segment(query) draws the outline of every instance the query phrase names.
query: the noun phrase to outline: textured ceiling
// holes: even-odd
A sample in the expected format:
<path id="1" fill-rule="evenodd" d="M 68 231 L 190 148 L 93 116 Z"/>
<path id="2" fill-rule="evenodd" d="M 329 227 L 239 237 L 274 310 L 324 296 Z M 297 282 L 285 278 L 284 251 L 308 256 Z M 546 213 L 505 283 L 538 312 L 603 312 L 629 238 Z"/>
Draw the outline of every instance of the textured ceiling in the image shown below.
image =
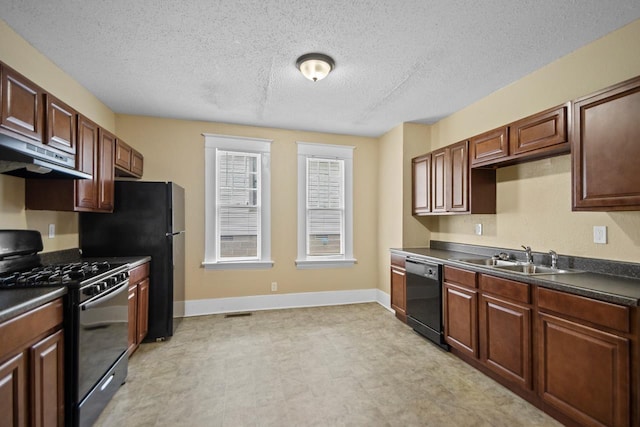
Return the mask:
<path id="1" fill-rule="evenodd" d="M 410 121 L 432 123 L 468 105 L 494 91 L 640 17 L 640 0 L 487 0 L 483 1 L 389 0 L 238 0 L 232 1 L 198 0 L 167 1 L 157 0 L 0 0 L 1 18 L 31 44 L 118 113 L 221 122 L 370 136 L 378 136 L 400 123 Z M 325 80 L 314 83 L 305 79 L 295 67 L 297 56 L 316 51 L 333 56 L 337 67 Z"/>

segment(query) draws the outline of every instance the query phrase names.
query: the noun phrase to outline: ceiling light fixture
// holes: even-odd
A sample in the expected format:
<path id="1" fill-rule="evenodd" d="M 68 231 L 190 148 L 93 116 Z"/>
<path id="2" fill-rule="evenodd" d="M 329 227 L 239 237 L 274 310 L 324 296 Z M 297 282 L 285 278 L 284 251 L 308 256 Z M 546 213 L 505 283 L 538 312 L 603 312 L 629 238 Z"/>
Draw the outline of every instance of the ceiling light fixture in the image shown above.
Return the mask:
<path id="1" fill-rule="evenodd" d="M 315 82 L 324 78 L 331 72 L 335 65 L 335 64 L 332 58 L 326 55 L 318 53 L 310 53 L 301 56 L 297 59 L 296 64 L 297 67 L 306 78 Z"/>

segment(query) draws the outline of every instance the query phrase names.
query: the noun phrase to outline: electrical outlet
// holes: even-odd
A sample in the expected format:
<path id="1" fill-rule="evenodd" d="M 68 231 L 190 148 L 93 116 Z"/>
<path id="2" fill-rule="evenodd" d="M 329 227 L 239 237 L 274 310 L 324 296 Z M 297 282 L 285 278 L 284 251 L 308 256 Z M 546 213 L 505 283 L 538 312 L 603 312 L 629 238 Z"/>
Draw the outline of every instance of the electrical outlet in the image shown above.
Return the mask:
<path id="1" fill-rule="evenodd" d="M 483 231 L 482 228 L 483 228 L 481 223 L 477 223 L 479 224 L 475 224 L 475 234 L 478 235 L 482 235 Z"/>
<path id="2" fill-rule="evenodd" d="M 594 226 L 593 229 L 593 239 L 594 243 L 601 244 L 607 244 L 607 227 L 605 226 Z"/>
<path id="3" fill-rule="evenodd" d="M 50 238 L 54 238 L 55 236 L 55 224 L 49 224 L 48 229 L 48 237 Z"/>
<path id="4" fill-rule="evenodd" d="M 278 286 L 277 282 L 272 282 L 271 285 L 271 290 L 272 292 L 276 292 L 278 287 Z"/>

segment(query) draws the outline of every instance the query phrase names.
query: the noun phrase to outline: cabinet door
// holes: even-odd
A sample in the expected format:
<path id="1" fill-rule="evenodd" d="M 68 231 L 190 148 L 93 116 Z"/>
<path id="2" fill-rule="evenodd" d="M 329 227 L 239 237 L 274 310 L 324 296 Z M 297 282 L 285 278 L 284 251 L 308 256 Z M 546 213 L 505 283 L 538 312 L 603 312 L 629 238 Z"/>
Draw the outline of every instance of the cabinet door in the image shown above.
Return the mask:
<path id="1" fill-rule="evenodd" d="M 464 212 L 468 211 L 468 187 L 469 183 L 468 174 L 468 142 L 464 141 L 459 143 L 449 146 L 450 168 L 448 179 L 450 180 L 450 185 L 448 207 L 447 211 L 458 212 Z"/>
<path id="2" fill-rule="evenodd" d="M 108 132 L 100 129 L 99 136 L 99 166 L 98 170 L 99 200 L 98 207 L 101 211 L 105 211 L 109 212 L 113 211 L 114 205 L 114 159 L 116 138 Z"/>
<path id="3" fill-rule="evenodd" d="M 131 160 L 131 172 L 136 176 L 141 178 L 143 175 L 143 169 L 144 159 L 142 154 L 134 149 L 132 149 Z"/>
<path id="4" fill-rule="evenodd" d="M 99 195 L 98 176 L 98 126 L 94 123 L 79 114 L 78 119 L 78 131 L 77 135 L 78 151 L 76 158 L 77 169 L 81 171 L 92 175 L 93 179 L 76 180 L 76 206 L 82 210 L 94 210 L 98 208 Z"/>
<path id="5" fill-rule="evenodd" d="M 428 213 L 431 211 L 430 202 L 430 185 L 431 154 L 419 157 L 412 159 L 412 196 L 413 214 L 418 215 Z"/>
<path id="6" fill-rule="evenodd" d="M 26 383 L 27 379 L 24 353 L 20 353 L 0 365 L 0 425 L 5 426 L 26 426 L 28 418 L 27 413 L 27 406 L 28 396 Z"/>
<path id="7" fill-rule="evenodd" d="M 497 159 L 506 158 L 509 154 L 508 127 L 502 127 L 474 137 L 470 139 L 470 149 L 471 165 L 493 164 Z"/>
<path id="8" fill-rule="evenodd" d="M 640 152 L 640 77 L 578 100 L 574 104 L 574 118 L 573 133 L 571 138 L 573 184 L 573 210 L 640 210 L 640 175 L 638 171 L 638 160 Z"/>
<path id="9" fill-rule="evenodd" d="M 478 295 L 477 291 L 456 286 L 445 282 L 444 287 L 444 325 L 446 342 L 452 347 L 474 358 L 478 358 L 478 327 L 477 323 L 478 315 L 478 310 L 477 305 Z"/>
<path id="10" fill-rule="evenodd" d="M 568 152 L 570 149 L 567 136 L 567 116 L 568 104 L 559 106 L 528 117 L 511 124 L 509 128 L 509 140 L 511 155 L 515 156 L 526 153 L 529 155 L 536 153 L 541 155 L 550 154 L 557 154 L 561 152 Z"/>
<path id="11" fill-rule="evenodd" d="M 43 93 L 39 87 L 18 73 L 3 65 L 0 69 L 1 87 L 0 89 L 2 101 L 0 120 L 0 126 L 20 134 L 37 141 L 42 141 L 43 112 L 41 100 Z"/>
<path id="12" fill-rule="evenodd" d="M 532 386 L 531 313 L 531 309 L 523 306 L 511 303 L 485 295 L 480 295 L 479 325 L 480 345 L 480 359 L 490 369 L 508 380 L 518 384 L 524 389 L 531 390 Z"/>
<path id="13" fill-rule="evenodd" d="M 141 343 L 146 336 L 148 331 L 148 316 L 149 294 L 149 278 L 142 280 L 138 285 L 137 317 L 137 344 Z"/>
<path id="14" fill-rule="evenodd" d="M 447 212 L 447 206 L 446 181 L 447 173 L 448 153 L 447 149 L 441 149 L 431 153 L 432 164 L 431 171 L 432 175 L 431 192 L 431 204 L 432 202 L 431 211 L 434 212 Z"/>
<path id="15" fill-rule="evenodd" d="M 128 171 L 132 170 L 131 169 L 131 157 L 132 151 L 131 147 L 119 138 L 116 142 L 116 146 L 115 165 L 116 165 Z"/>
<path id="16" fill-rule="evenodd" d="M 590 426 L 629 426 L 630 394 L 629 340 L 544 313 L 539 313 L 538 320 L 539 341 L 538 348 L 539 366 L 538 387 L 541 398 L 547 404 L 567 415 L 581 425 Z"/>
<path id="17" fill-rule="evenodd" d="M 44 142 L 48 145 L 71 154 L 76 154 L 76 132 L 77 128 L 76 123 L 76 111 L 51 95 L 46 94 L 44 98 L 45 99 L 46 119 L 46 137 Z"/>
<path id="18" fill-rule="evenodd" d="M 406 323 L 406 275 L 405 270 L 391 266 L 391 303 L 392 309 L 394 309 L 396 313 L 396 317 Z"/>
<path id="19" fill-rule="evenodd" d="M 64 426 L 64 350 L 63 331 L 58 331 L 32 346 L 30 351 L 31 377 L 32 385 L 31 400 L 32 426 Z"/>
<path id="20" fill-rule="evenodd" d="M 138 295 L 138 289 L 137 284 L 129 287 L 128 302 L 128 321 L 129 319 L 128 328 L 128 354 L 131 355 L 135 349 L 137 344 L 137 317 Z"/>

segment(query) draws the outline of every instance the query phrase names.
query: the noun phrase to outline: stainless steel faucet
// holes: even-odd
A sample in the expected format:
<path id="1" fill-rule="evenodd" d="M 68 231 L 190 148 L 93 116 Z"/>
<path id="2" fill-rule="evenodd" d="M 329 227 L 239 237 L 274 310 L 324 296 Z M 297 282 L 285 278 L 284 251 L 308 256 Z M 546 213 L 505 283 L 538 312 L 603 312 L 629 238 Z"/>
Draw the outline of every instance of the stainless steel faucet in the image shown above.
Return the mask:
<path id="1" fill-rule="evenodd" d="M 551 268 L 553 269 L 557 269 L 557 265 L 558 257 L 557 253 L 553 250 L 551 250 L 550 249 L 549 254 L 551 257 Z"/>
<path id="2" fill-rule="evenodd" d="M 533 262 L 532 253 L 531 247 L 527 246 L 521 245 L 525 252 L 526 260 L 527 263 L 531 263 Z"/>

